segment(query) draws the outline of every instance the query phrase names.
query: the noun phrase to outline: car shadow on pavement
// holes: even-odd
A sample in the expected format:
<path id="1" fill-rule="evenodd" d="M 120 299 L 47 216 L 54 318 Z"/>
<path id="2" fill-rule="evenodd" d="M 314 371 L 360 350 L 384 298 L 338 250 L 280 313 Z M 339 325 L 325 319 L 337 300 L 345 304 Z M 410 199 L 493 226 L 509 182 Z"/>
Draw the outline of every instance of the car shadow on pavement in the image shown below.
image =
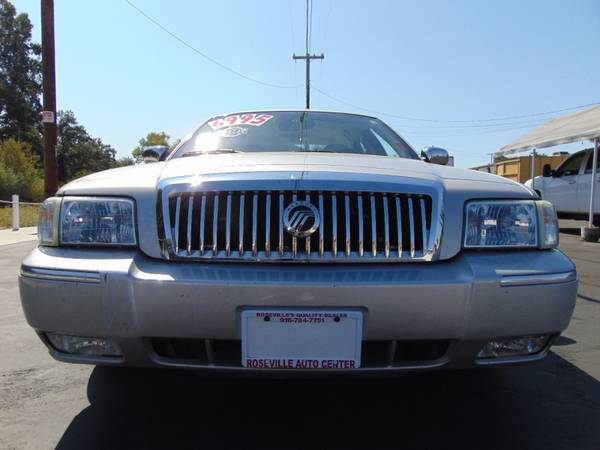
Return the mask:
<path id="1" fill-rule="evenodd" d="M 444 449 L 452 448 L 495 449 L 599 449 L 600 443 L 600 382 L 552 352 L 544 361 L 533 365 L 474 371 L 407 374 L 394 379 L 372 379 L 263 380 L 204 378 L 190 372 L 101 368 L 95 368 L 89 380 L 88 395 L 91 404 L 74 418 L 59 442 L 57 449 L 183 448 L 208 449 L 299 448 L 303 449 L 344 448 L 372 449 L 377 448 Z"/>

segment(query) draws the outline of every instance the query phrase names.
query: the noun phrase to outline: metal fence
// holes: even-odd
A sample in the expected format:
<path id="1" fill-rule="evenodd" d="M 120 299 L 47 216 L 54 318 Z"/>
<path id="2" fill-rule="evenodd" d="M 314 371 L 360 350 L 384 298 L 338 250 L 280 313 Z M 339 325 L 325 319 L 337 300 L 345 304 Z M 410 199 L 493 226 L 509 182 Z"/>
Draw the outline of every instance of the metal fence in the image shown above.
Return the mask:
<path id="1" fill-rule="evenodd" d="M 12 209 L 12 231 L 18 231 L 20 227 L 20 214 L 19 216 L 20 210 L 20 205 L 40 205 L 43 203 L 27 202 L 21 202 L 19 199 L 19 195 L 13 193 L 11 201 L 0 200 L 0 204 L 10 204 Z"/>

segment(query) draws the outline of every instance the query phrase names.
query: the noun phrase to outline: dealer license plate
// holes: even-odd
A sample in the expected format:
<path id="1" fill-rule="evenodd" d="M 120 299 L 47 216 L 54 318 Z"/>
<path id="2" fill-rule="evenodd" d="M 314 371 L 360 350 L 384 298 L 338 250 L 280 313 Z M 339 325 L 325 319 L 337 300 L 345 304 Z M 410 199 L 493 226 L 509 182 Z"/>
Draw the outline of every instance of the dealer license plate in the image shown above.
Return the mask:
<path id="1" fill-rule="evenodd" d="M 267 369 L 351 369 L 360 367 L 363 314 L 359 311 L 321 310 L 286 310 L 270 309 L 266 310 L 242 310 L 242 365 L 248 368 Z"/>

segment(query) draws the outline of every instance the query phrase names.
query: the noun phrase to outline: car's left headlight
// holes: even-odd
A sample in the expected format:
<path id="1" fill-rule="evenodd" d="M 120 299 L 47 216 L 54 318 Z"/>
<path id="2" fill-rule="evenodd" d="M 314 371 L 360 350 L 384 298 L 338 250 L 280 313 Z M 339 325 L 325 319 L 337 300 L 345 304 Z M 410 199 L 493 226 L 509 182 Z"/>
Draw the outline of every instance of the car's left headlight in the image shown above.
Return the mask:
<path id="1" fill-rule="evenodd" d="M 134 205 L 132 200 L 124 198 L 92 197 L 65 197 L 48 199 L 44 204 L 46 208 L 42 207 L 42 211 L 40 219 L 40 229 L 45 232 L 39 234 L 40 245 L 55 245 L 104 246 L 114 245 L 119 246 L 136 246 L 136 235 Z M 56 214 L 59 209 L 61 214 Z M 58 220 L 54 219 L 58 215 Z"/>
<path id="2" fill-rule="evenodd" d="M 487 201 L 473 201 L 466 204 L 466 212 L 464 242 L 464 248 L 554 248 L 558 246 L 559 236 L 559 229 L 556 213 L 551 203 L 546 201 L 524 200 L 491 200 Z"/>

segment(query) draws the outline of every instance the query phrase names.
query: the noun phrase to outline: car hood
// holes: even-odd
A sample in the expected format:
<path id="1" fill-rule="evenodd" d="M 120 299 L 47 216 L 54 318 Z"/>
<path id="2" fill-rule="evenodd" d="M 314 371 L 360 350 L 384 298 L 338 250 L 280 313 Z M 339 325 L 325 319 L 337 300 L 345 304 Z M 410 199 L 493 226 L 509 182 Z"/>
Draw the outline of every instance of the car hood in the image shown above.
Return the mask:
<path id="1" fill-rule="evenodd" d="M 197 176 L 202 177 L 244 173 L 250 175 L 255 172 L 258 178 L 260 172 L 289 172 L 301 177 L 311 172 L 329 172 L 347 174 L 350 179 L 354 175 L 374 175 L 407 178 L 441 183 L 448 188 L 458 183 L 478 191 L 478 185 L 485 185 L 487 190 L 491 188 L 490 183 L 497 189 L 531 193 L 522 186 L 502 177 L 472 170 L 436 165 L 409 159 L 347 154 L 287 153 L 247 153 L 245 154 L 216 154 L 174 159 L 166 162 L 138 165 L 104 171 L 81 178 L 68 184 L 61 189 L 61 193 L 76 194 L 83 190 L 87 191 L 97 189 L 104 190 L 111 187 L 126 189 L 155 188 L 159 182 L 180 177 Z"/>
<path id="2" fill-rule="evenodd" d="M 331 181 L 341 189 L 371 190 L 375 185 L 393 191 L 414 188 L 418 191 L 435 193 L 444 206 L 443 218 L 444 228 L 440 257 L 445 260 L 460 252 L 464 205 L 468 200 L 477 199 L 533 198 L 532 191 L 522 185 L 497 176 L 471 170 L 435 165 L 416 160 L 372 156 L 337 154 L 274 153 L 255 154 L 228 154 L 206 155 L 175 159 L 164 162 L 145 164 L 109 170 L 87 176 L 67 184 L 59 191 L 59 195 L 88 195 L 125 196 L 135 199 L 139 224 L 139 239 L 142 251 L 149 256 L 159 258 L 161 254 L 157 238 L 157 193 L 160 188 L 172 184 L 193 184 L 212 181 L 218 183 L 236 183 L 243 188 L 256 185 L 268 179 L 267 183 L 270 187 L 274 181 L 285 189 L 308 189 L 312 186 L 320 189 Z"/>

